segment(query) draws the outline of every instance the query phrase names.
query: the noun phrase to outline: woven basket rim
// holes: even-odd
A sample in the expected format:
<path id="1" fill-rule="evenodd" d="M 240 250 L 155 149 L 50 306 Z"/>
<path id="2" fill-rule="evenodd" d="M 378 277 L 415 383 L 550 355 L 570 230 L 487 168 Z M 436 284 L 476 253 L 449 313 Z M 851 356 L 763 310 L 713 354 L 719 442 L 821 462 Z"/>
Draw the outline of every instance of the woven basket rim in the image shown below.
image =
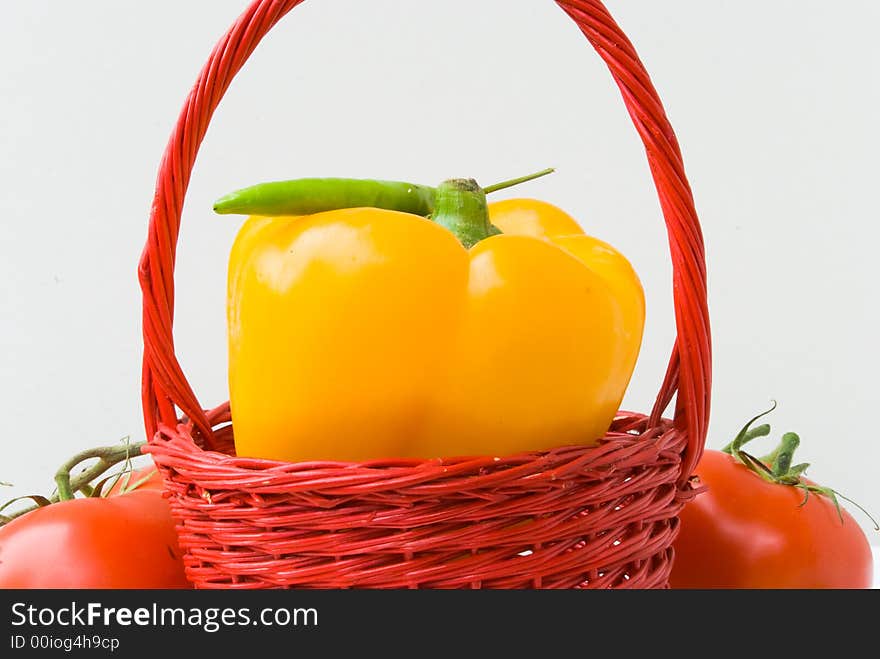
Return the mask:
<path id="1" fill-rule="evenodd" d="M 440 487 L 445 493 L 453 490 L 449 483 L 459 482 L 473 488 L 492 488 L 510 481 L 551 483 L 572 472 L 593 473 L 597 483 L 618 471 L 645 465 L 674 464 L 680 466 L 681 452 L 686 443 L 684 434 L 668 419 L 653 427 L 645 415 L 630 413 L 615 420 L 620 429 L 612 429 L 595 444 L 561 446 L 546 450 L 516 453 L 502 456 L 465 456 L 424 459 L 380 459 L 369 461 L 327 461 L 289 462 L 233 455 L 231 436 L 226 439 L 227 451 L 201 449 L 193 438 L 193 424 L 184 422 L 174 427 L 161 426 L 156 439 L 143 448 L 165 474 L 175 472 L 193 484 L 213 492 L 226 490 L 263 493 L 322 492 L 335 494 L 355 494 L 369 490 L 407 488 L 425 492 L 439 481 L 447 484 Z"/>
<path id="2" fill-rule="evenodd" d="M 160 423 L 154 439 L 144 447 L 144 452 L 155 453 L 162 444 L 174 444 L 174 452 L 194 453 L 219 463 L 242 469 L 258 471 L 270 470 L 292 472 L 319 469 L 363 469 L 367 470 L 416 469 L 432 466 L 449 467 L 465 463 L 493 464 L 502 461 L 509 463 L 526 463 L 549 453 L 594 448 L 600 453 L 612 443 L 621 443 L 633 445 L 647 441 L 656 441 L 658 437 L 676 428 L 673 419 L 661 418 L 654 425 L 646 414 L 621 410 L 615 417 L 608 431 L 594 442 L 589 444 L 567 444 L 544 450 L 528 451 L 499 455 L 447 455 L 430 458 L 409 458 L 391 457 L 368 460 L 316 460 L 292 462 L 273 459 L 241 456 L 222 450 L 201 447 L 193 422 L 182 418 L 174 427 Z M 214 430 L 233 430 L 229 419 L 228 402 L 220 407 L 205 413 Z"/>

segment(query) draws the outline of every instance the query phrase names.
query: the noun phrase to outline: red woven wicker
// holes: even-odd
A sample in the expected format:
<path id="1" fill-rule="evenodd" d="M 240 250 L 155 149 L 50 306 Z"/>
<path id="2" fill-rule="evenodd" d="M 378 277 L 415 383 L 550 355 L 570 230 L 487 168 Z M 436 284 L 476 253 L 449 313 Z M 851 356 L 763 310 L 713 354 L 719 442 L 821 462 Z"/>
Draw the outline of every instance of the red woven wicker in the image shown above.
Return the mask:
<path id="1" fill-rule="evenodd" d="M 703 240 L 677 142 L 659 99 L 632 45 L 599 0 L 558 0 L 610 68 L 645 147 L 667 226 L 672 259 L 677 340 L 651 416 L 622 413 L 597 447 L 561 447 L 551 451 L 513 456 L 421 461 L 386 460 L 367 463 L 289 463 L 234 457 L 228 403 L 207 412 L 200 404 L 180 368 L 173 348 L 174 266 L 182 204 L 197 152 L 213 113 L 231 81 L 262 38 L 280 18 L 303 0 L 256 0 L 219 41 L 185 103 L 162 160 L 139 277 L 143 292 L 143 407 L 150 452 L 163 473 L 191 581 L 200 588 L 353 588 L 495 588 L 664 587 L 667 582 L 679 509 L 693 492 L 688 481 L 705 441 L 710 402 L 711 356 Z M 677 392 L 674 419 L 660 417 Z"/>

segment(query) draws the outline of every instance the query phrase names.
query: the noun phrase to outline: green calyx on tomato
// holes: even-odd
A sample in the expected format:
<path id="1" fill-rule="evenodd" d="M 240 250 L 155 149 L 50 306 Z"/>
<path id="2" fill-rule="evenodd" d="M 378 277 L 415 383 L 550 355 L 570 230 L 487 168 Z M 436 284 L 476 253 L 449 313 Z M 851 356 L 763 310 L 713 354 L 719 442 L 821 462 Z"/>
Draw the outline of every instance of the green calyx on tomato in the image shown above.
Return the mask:
<path id="1" fill-rule="evenodd" d="M 874 525 L 875 529 L 880 530 L 878 523 L 862 506 L 832 488 L 815 484 L 804 479 L 804 474 L 809 467 L 809 463 L 794 464 L 794 454 L 800 444 L 800 437 L 794 432 L 784 433 L 778 446 L 771 453 L 759 458 L 747 453 L 742 447 L 753 439 L 770 435 L 770 424 L 764 424 L 751 428 L 754 422 L 775 410 L 777 406 L 776 401 L 772 401 L 772 407 L 750 419 L 742 428 L 737 435 L 722 451 L 732 456 L 759 477 L 769 483 L 798 488 L 804 491 L 804 498 L 800 506 L 805 505 L 811 493 L 827 497 L 834 505 L 842 524 L 844 520 L 839 500 L 841 498 L 851 503 L 868 516 Z"/>
<path id="2" fill-rule="evenodd" d="M 28 495 L 10 500 L 0 506 L 0 527 L 14 519 L 38 508 L 73 499 L 78 492 L 88 497 L 102 497 L 105 490 L 115 489 L 120 493 L 133 490 L 141 484 L 140 478 L 131 484 L 131 459 L 139 455 L 144 442 L 131 443 L 127 441 L 119 445 L 92 448 L 78 453 L 60 466 L 55 475 L 56 493 L 49 497 L 38 495 Z M 2 511 L 15 503 L 25 499 L 31 499 L 35 505 L 21 509 L 10 515 L 3 515 Z M 108 476 L 93 484 L 95 480 L 119 463 L 123 463 L 123 471 Z M 95 463 L 72 477 L 72 472 L 82 463 L 97 458 Z M 152 478 L 153 474 L 143 474 L 143 483 Z M 117 487 L 117 483 L 122 483 L 122 491 Z"/>

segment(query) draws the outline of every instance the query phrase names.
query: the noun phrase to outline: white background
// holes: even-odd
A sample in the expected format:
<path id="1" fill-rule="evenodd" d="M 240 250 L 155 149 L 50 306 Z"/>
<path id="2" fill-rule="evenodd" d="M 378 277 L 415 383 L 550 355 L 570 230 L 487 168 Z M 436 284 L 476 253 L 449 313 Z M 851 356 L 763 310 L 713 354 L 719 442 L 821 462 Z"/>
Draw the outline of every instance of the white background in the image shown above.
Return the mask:
<path id="1" fill-rule="evenodd" d="M 633 261 L 647 290 L 648 316 L 643 352 L 624 405 L 647 412 L 658 389 L 674 335 L 669 260 L 662 220 L 643 151 L 608 72 L 566 15 L 548 0 L 449 0 L 445 2 L 310 0 L 287 17 L 260 46 L 214 117 L 188 193 L 178 254 L 177 355 L 205 407 L 226 400 L 224 298 L 226 258 L 240 218 L 213 216 L 210 202 L 231 189 L 268 179 L 330 175 L 414 180 L 431 184 L 452 176 L 474 176 L 483 184 L 553 165 L 558 173 L 513 193 L 539 196 L 566 208 L 590 231 L 616 245 Z M 874 469 L 880 450 L 871 411 L 878 408 L 877 293 L 878 84 L 880 4 L 872 0 L 831 3 L 814 0 L 609 0 L 608 5 L 645 60 L 680 139 L 706 236 L 715 358 L 710 447 L 721 447 L 745 420 L 777 398 L 773 436 L 799 431 L 812 478 L 833 486 L 880 515 L 880 491 Z M 0 26 L 0 414 L 0 479 L 14 482 L 8 496 L 49 491 L 51 474 L 63 458 L 83 448 L 143 436 L 140 407 L 140 295 L 136 275 L 158 162 L 180 106 L 215 41 L 244 7 L 244 0 L 120 2 L 112 0 L 3 2 Z"/>

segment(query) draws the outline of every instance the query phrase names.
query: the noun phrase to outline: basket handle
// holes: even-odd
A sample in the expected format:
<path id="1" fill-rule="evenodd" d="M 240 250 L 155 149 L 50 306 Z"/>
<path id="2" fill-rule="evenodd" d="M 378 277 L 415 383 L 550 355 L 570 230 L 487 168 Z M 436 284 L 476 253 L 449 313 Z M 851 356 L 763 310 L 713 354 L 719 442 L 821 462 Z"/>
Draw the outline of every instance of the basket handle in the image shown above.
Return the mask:
<path id="1" fill-rule="evenodd" d="M 675 426 L 687 434 L 688 444 L 682 468 L 682 483 L 689 477 L 704 448 L 710 405 L 711 351 L 703 238 L 677 140 L 654 87 L 633 46 L 599 0 L 555 0 L 582 31 L 609 68 L 621 92 L 626 107 L 643 142 L 667 227 L 673 270 L 673 291 L 677 337 L 665 377 L 651 417 L 656 422 L 676 393 Z M 303 0 L 254 0 L 216 45 L 185 102 L 162 158 L 152 206 L 147 240 L 139 265 L 139 278 L 143 294 L 143 340 L 142 403 L 147 438 L 153 438 L 160 423 L 171 426 L 177 423 L 177 407 L 194 425 L 201 444 L 213 448 L 213 430 L 175 355 L 172 330 L 174 306 L 174 263 L 183 202 L 198 149 L 215 110 L 231 82 L 261 40 L 276 23 Z"/>

